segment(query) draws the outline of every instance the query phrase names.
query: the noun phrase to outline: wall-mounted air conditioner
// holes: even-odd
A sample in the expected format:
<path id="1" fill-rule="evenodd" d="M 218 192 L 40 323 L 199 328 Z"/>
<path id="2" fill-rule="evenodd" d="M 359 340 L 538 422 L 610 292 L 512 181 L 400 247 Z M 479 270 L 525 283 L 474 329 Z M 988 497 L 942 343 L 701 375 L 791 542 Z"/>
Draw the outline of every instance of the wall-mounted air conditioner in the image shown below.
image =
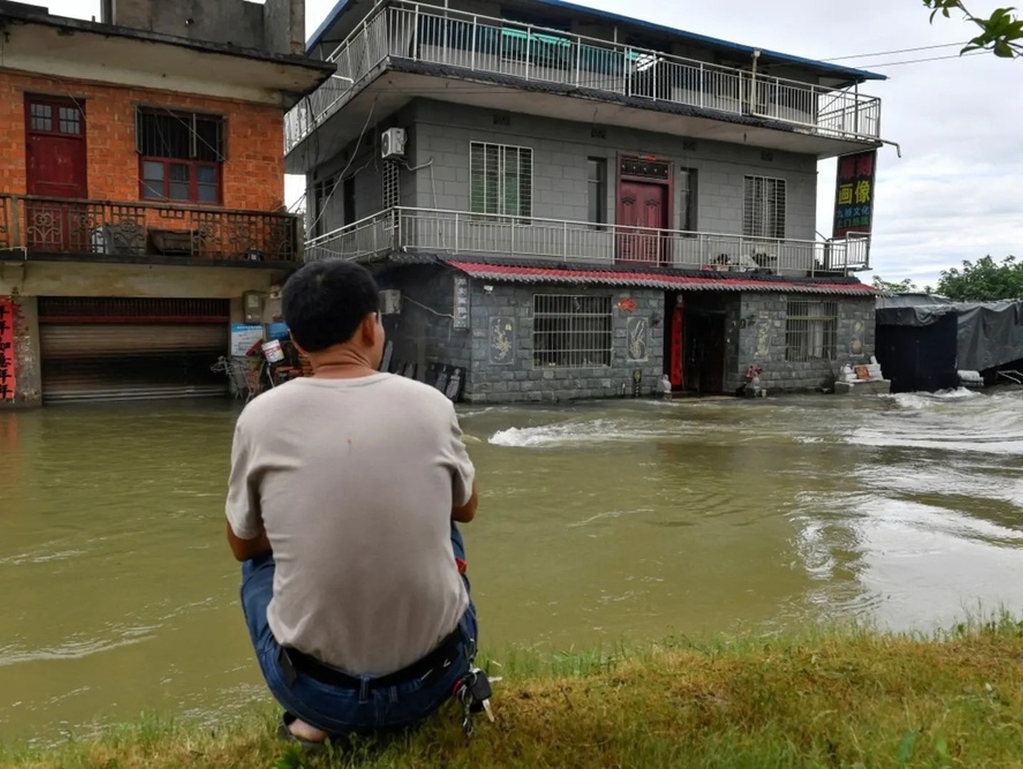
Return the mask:
<path id="1" fill-rule="evenodd" d="M 381 139 L 381 154 L 383 159 L 400 158 L 405 156 L 406 134 L 405 129 L 399 128 L 389 128 L 383 132 Z"/>

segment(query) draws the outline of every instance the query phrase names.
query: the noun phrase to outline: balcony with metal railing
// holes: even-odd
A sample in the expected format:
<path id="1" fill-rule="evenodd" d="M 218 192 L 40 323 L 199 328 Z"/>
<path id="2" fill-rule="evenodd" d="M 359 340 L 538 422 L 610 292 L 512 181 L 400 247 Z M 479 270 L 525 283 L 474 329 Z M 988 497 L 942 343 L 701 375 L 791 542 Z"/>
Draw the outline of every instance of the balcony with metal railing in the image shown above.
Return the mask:
<path id="1" fill-rule="evenodd" d="M 846 142 L 875 143 L 880 137 L 880 99 L 859 93 L 857 86 L 834 89 L 737 68 L 728 67 L 550 29 L 418 3 L 396 0 L 378 5 L 327 59 L 338 68 L 334 77 L 287 114 L 285 130 L 286 152 L 290 152 L 396 61 L 443 68 L 443 77 L 499 76 L 503 83 L 518 81 L 546 84 L 567 88 L 591 98 L 632 98 L 639 106 L 680 105 L 715 114 L 756 118 L 806 135 Z"/>
<path id="2" fill-rule="evenodd" d="M 26 256 L 107 258 L 142 261 L 165 257 L 220 262 L 302 262 L 302 220 L 297 216 L 283 213 L 186 206 L 158 203 L 98 201 L 0 194 L 0 250 L 18 250 Z"/>
<path id="3" fill-rule="evenodd" d="M 715 233 L 640 228 L 617 225 L 427 209 L 397 207 L 382 212 L 306 242 L 306 261 L 335 258 L 356 260 L 397 252 L 488 257 L 610 266 L 621 265 L 734 272 L 750 272 L 759 268 L 790 276 L 847 273 L 869 269 L 869 237 L 850 235 L 847 239 L 828 241 L 758 238 Z"/>

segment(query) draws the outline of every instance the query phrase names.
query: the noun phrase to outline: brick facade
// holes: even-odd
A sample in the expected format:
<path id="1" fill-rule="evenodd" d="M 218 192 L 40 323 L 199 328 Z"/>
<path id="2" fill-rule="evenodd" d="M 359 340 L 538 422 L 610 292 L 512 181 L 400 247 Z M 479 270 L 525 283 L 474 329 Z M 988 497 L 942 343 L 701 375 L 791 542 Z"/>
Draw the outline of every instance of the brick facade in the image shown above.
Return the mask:
<path id="1" fill-rule="evenodd" d="M 26 192 L 25 148 L 26 142 L 25 94 L 37 94 L 60 98 L 72 97 L 84 105 L 86 131 L 89 199 L 131 202 L 140 200 L 139 161 L 135 141 L 135 108 L 140 105 L 213 114 L 225 117 L 227 158 L 223 165 L 222 202 L 226 208 L 272 212 L 284 204 L 283 126 L 280 108 L 222 99 L 34 76 L 8 71 L 0 71 L 0 193 L 20 195 Z"/>

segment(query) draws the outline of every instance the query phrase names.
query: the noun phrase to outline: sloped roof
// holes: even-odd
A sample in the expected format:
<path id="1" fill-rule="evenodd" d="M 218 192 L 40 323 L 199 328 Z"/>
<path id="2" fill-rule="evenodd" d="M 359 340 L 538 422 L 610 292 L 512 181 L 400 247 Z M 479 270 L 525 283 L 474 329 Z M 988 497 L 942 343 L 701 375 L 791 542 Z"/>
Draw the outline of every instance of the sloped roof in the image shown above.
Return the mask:
<path id="1" fill-rule="evenodd" d="M 870 297 L 879 293 L 873 287 L 853 279 L 844 278 L 814 278 L 792 279 L 768 275 L 707 271 L 695 273 L 691 271 L 620 269 L 589 269 L 584 267 L 499 264 L 455 259 L 442 259 L 448 266 L 474 278 L 499 282 L 542 284 L 586 284 L 627 287 L 641 287 L 668 290 L 699 290 L 848 295 Z"/>

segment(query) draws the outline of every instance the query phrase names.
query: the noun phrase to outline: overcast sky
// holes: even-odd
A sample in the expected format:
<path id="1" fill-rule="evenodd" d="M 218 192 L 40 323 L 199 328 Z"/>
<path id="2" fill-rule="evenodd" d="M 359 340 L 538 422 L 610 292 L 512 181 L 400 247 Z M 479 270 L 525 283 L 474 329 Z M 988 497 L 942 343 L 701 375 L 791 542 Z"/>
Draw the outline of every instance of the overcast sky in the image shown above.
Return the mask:
<path id="1" fill-rule="evenodd" d="M 1005 61 L 986 54 L 958 59 L 958 43 L 968 38 L 971 27 L 958 19 L 928 25 L 928 13 L 919 0 L 860 0 L 854 3 L 823 0 L 726 0 L 716 3 L 694 0 L 577 0 L 586 5 L 729 40 L 816 59 L 841 59 L 841 63 L 885 73 L 891 80 L 868 85 L 863 89 L 882 98 L 882 136 L 902 146 L 902 160 L 889 145 L 880 152 L 872 254 L 874 272 L 890 280 L 909 278 L 922 284 L 936 282 L 940 270 L 989 254 L 998 259 L 1011 253 L 1023 255 L 1023 89 L 1023 61 Z M 818 230 L 830 234 L 835 164 L 833 160 L 820 164 Z M 53 13 L 84 18 L 99 14 L 99 0 L 35 0 Z M 336 0 L 307 0 L 307 31 L 311 34 L 334 5 Z M 996 3 L 973 0 L 971 8 L 977 15 L 996 7 Z M 302 182 L 289 180 L 289 193 L 301 192 Z M 904 50 L 941 45 L 946 47 L 912 51 Z"/>

